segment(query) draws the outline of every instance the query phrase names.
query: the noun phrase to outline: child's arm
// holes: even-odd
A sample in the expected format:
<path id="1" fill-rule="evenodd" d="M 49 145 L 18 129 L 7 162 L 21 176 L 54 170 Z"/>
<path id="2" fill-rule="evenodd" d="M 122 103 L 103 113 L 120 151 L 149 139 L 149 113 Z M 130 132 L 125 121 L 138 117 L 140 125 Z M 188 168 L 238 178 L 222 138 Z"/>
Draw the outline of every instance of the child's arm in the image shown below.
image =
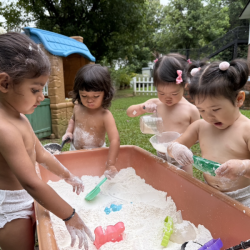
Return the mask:
<path id="1" fill-rule="evenodd" d="M 0 141 L 0 151 L 5 160 L 7 164 L 22 186 L 33 198 L 45 208 L 53 213 L 60 218 L 63 219 L 69 218 L 73 212 L 73 208 L 66 202 L 48 185 L 39 178 L 36 173 L 34 164 L 31 159 L 26 150 L 24 142 L 21 134 L 14 128 L 9 128 L 7 129 L 2 126 L 0 129 L 1 140 Z M 86 232 L 92 241 L 93 239 L 90 231 L 78 215 L 79 214 L 75 214 L 71 219 L 65 222 L 67 228 L 71 236 L 73 244 L 77 234 L 79 238 L 79 245 L 80 247 L 83 243 Z"/>
<path id="2" fill-rule="evenodd" d="M 68 123 L 68 126 L 66 131 L 62 138 L 62 141 L 67 140 L 65 139 L 70 138 L 70 141 L 67 142 L 69 142 L 73 140 L 73 136 L 75 121 L 75 116 L 74 112 L 75 108 L 74 108 L 72 117 L 71 118 Z"/>
<path id="3" fill-rule="evenodd" d="M 249 159 L 241 160 L 235 159 L 231 159 L 233 160 L 229 160 L 222 164 L 215 172 L 217 176 L 221 177 L 225 177 L 234 180 L 232 179 L 237 179 L 238 177 L 243 176 L 247 178 L 250 178 L 250 161 Z M 248 141 L 248 149 L 250 152 L 250 138 Z"/>
<path id="4" fill-rule="evenodd" d="M 180 165 L 186 166 L 190 164 L 193 164 L 193 155 L 190 149 L 189 148 L 193 145 L 195 144 L 198 139 L 199 131 L 200 120 L 198 120 L 190 125 L 186 130 L 179 138 L 167 145 L 167 149 L 169 156 L 174 158 Z"/>
<path id="5" fill-rule="evenodd" d="M 83 183 L 79 177 L 75 176 L 65 167 L 50 153 L 46 150 L 44 148 L 41 144 L 37 137 L 36 139 L 36 144 L 35 148 L 36 152 L 36 161 L 41 164 L 41 165 L 61 178 L 65 180 L 65 181 L 73 186 L 73 192 L 75 192 L 79 195 L 84 189 Z"/>
<path id="6" fill-rule="evenodd" d="M 111 112 L 109 111 L 107 111 L 104 116 L 104 122 L 105 128 L 107 132 L 110 144 L 109 149 L 108 158 L 107 158 L 105 176 L 109 179 L 113 178 L 117 173 L 117 171 L 115 167 L 115 164 L 118 156 L 120 145 L 120 140 L 119 135 L 115 122 L 114 118 Z"/>
<path id="7" fill-rule="evenodd" d="M 130 117 L 135 117 L 141 115 L 145 113 L 152 113 L 156 111 L 157 109 L 157 103 L 158 99 L 156 97 L 155 99 L 151 99 L 141 104 L 134 105 L 130 106 L 127 110 L 127 115 Z"/>

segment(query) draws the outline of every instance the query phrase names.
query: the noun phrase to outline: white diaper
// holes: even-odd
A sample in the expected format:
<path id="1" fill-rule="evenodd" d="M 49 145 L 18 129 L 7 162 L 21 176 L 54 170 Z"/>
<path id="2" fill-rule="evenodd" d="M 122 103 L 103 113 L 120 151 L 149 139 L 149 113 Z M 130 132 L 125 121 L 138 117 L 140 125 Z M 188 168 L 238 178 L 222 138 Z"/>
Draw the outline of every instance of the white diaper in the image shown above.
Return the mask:
<path id="1" fill-rule="evenodd" d="M 250 186 L 247 186 L 247 187 L 230 192 L 225 192 L 223 193 L 234 199 L 240 202 L 244 205 L 248 207 L 250 207 Z"/>
<path id="2" fill-rule="evenodd" d="M 69 150 L 71 151 L 75 151 L 76 150 L 72 142 L 71 141 Z M 100 148 L 98 147 L 87 146 L 82 149 L 87 149 Z M 106 147 L 106 143 L 104 141 L 104 144 L 100 147 Z"/>
<path id="3" fill-rule="evenodd" d="M 29 195 L 27 191 L 23 189 L 24 190 L 0 190 L 0 228 L 4 227 L 6 223 L 10 222 L 13 220 L 22 218 L 23 219 L 31 219 L 34 215 L 33 202 L 34 202 L 33 198 Z"/>

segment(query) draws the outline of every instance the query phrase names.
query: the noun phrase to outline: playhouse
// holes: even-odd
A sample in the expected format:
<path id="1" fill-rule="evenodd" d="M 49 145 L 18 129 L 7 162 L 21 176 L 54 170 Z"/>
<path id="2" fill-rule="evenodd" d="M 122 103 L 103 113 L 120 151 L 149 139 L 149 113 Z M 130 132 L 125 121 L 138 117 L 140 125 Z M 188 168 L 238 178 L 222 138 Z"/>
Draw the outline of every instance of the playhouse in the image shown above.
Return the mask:
<path id="1" fill-rule="evenodd" d="M 87 47 L 83 42 L 83 37 L 77 36 L 69 37 L 48 31 L 30 27 L 26 27 L 24 30 L 25 34 L 31 38 L 36 43 L 40 45 L 40 47 L 46 54 L 49 58 L 51 65 L 51 72 L 47 88 L 46 98 L 32 115 L 27 115 L 37 136 L 40 138 L 49 136 L 54 133 L 55 138 L 60 138 L 65 133 L 68 123 L 68 121 L 72 115 L 73 108 L 73 104 L 69 98 L 69 93 L 73 88 L 74 79 L 77 71 L 83 66 L 89 63 L 94 63 L 96 59 L 92 55 Z"/>

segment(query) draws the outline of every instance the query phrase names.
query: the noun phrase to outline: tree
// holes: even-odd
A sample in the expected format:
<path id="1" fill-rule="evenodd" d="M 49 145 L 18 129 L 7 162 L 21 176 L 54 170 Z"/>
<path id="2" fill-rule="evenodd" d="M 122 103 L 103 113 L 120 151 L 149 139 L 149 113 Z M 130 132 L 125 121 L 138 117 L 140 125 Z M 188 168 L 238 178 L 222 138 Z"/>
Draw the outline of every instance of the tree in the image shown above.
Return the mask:
<path id="1" fill-rule="evenodd" d="M 129 52 L 131 46 L 137 43 L 141 36 L 139 31 L 147 12 L 147 3 L 143 0 L 57 0 L 19 0 L 15 3 L 7 3 L 1 7 L 0 12 L 7 20 L 7 29 L 17 30 L 26 25 L 32 22 L 39 28 L 59 33 L 67 36 L 78 35 L 84 37 L 84 42 L 96 58 L 100 60 L 106 56 L 111 63 L 112 59 L 122 56 Z"/>
<path id="2" fill-rule="evenodd" d="M 199 0 L 170 0 L 169 5 L 164 8 L 166 18 L 162 24 L 162 28 L 156 36 L 156 40 L 158 41 L 158 50 L 164 53 L 170 49 L 184 49 L 199 48 L 219 37 L 224 34 L 229 24 L 228 7 L 224 5 L 222 0 L 209 0 L 205 1 Z"/>

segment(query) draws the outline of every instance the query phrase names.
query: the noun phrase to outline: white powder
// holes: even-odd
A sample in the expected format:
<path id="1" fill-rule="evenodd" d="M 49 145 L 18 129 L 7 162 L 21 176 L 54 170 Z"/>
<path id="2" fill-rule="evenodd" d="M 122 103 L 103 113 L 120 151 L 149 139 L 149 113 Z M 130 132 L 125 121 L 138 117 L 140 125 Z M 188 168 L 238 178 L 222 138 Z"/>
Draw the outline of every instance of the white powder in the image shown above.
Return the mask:
<path id="1" fill-rule="evenodd" d="M 137 113 L 137 111 L 135 109 L 132 114 L 135 116 Z"/>
<path id="2" fill-rule="evenodd" d="M 93 146 L 95 143 L 95 139 L 94 135 L 92 135 L 84 130 L 85 129 L 79 128 L 81 127 L 76 127 L 74 130 L 73 136 L 74 138 L 74 146 L 77 148 L 82 148 L 82 146 L 83 142 L 85 146 L 90 145 L 88 146 Z"/>
<path id="3" fill-rule="evenodd" d="M 122 241 L 113 243 L 109 242 L 102 246 L 100 250 L 160 250 L 165 249 L 161 245 L 163 234 L 164 221 L 167 216 L 171 216 L 175 226 L 178 216 L 176 207 L 171 197 L 166 197 L 166 192 L 160 191 L 145 183 L 145 180 L 136 175 L 133 167 L 121 170 L 113 180 L 106 181 L 101 187 L 101 191 L 97 197 L 92 201 L 88 202 L 84 199 L 87 193 L 91 191 L 103 177 L 81 176 L 85 186 L 84 192 L 78 196 L 72 192 L 72 187 L 68 184 L 61 180 L 57 182 L 53 182 L 49 181 L 49 185 L 56 190 L 57 193 L 73 207 L 74 207 L 80 216 L 93 233 L 95 228 L 99 226 L 106 227 L 109 225 L 113 225 L 120 221 L 124 223 L 125 227 L 124 239 Z M 58 246 L 61 250 L 78 249 L 78 240 L 73 248 L 70 247 L 70 236 L 62 220 L 51 214 L 51 218 Z M 195 241 L 203 243 L 208 242 L 212 237 L 209 231 L 199 224 L 198 229 L 191 223 L 192 226 L 196 236 Z M 122 205 L 121 211 L 112 212 L 108 215 L 104 212 L 105 207 L 110 207 L 111 204 Z M 181 245 L 170 241 L 166 249 L 180 250 Z M 89 240 L 89 250 L 96 250 L 96 247 Z M 186 225 L 187 221 L 183 221 L 183 224 Z"/>

